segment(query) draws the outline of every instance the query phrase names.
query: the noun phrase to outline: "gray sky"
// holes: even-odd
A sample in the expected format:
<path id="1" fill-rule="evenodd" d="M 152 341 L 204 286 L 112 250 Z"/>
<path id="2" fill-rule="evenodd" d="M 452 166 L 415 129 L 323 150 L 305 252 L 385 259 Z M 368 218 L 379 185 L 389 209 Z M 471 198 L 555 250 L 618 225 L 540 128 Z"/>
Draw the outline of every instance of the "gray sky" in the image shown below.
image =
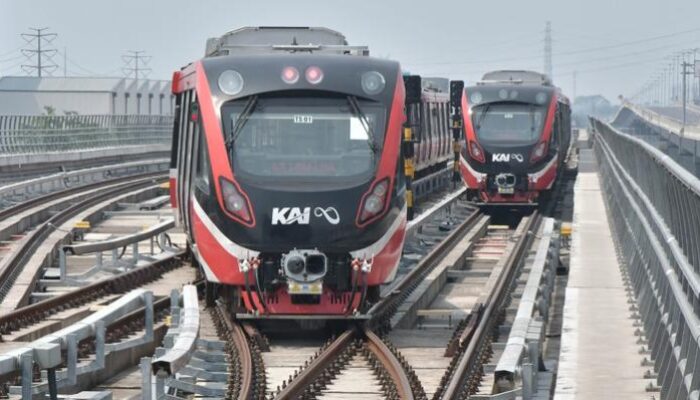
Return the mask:
<path id="1" fill-rule="evenodd" d="M 573 72 L 578 70 L 577 95 L 603 93 L 611 99 L 619 94 L 632 95 L 655 73 L 670 62 L 669 56 L 676 51 L 700 46 L 700 0 L 542 0 L 462 1 L 432 0 L 428 1 L 372 0 L 339 1 L 281 0 L 236 1 L 126 0 L 115 1 L 83 0 L 3 0 L 0 27 L 0 75 L 24 75 L 19 65 L 24 61 L 19 50 L 24 43 L 19 35 L 30 27 L 49 27 L 60 36 L 52 44 L 58 51 L 68 50 L 68 75 L 89 75 L 93 73 L 122 77 L 122 54 L 129 50 L 144 50 L 151 56 L 152 78 L 170 79 L 172 71 L 202 55 L 206 38 L 245 25 L 299 25 L 326 26 L 344 33 L 351 44 L 369 45 L 373 55 L 395 59 L 412 73 L 475 81 L 487 70 L 502 68 L 524 68 L 542 70 L 545 21 L 551 20 L 553 34 L 554 81 L 571 97 L 573 89 Z M 61 68 L 53 75 L 63 75 L 63 56 L 59 53 L 54 59 Z M 416 7 L 417 3 L 431 6 Z"/>

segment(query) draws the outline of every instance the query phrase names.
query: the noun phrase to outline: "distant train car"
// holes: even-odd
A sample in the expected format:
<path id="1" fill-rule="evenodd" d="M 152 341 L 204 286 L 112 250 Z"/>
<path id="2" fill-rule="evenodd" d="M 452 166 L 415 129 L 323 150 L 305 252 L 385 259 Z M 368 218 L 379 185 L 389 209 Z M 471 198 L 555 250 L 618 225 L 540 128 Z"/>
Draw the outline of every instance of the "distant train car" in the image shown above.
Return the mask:
<path id="1" fill-rule="evenodd" d="M 174 73 L 173 91 L 176 96 L 176 114 L 173 136 L 171 183 L 172 199 L 195 259 L 206 276 L 208 301 L 218 296 L 231 304 L 232 308 L 251 315 L 327 316 L 350 315 L 378 298 L 380 285 L 390 282 L 396 275 L 404 241 L 407 218 L 404 175 L 401 151 L 405 90 L 399 63 L 369 57 L 367 47 L 348 46 L 342 34 L 323 28 L 243 28 L 207 42 L 206 57 Z M 425 151 L 440 153 L 443 148 L 431 146 Z"/>
<path id="2" fill-rule="evenodd" d="M 408 125 L 413 128 L 414 158 L 417 180 L 434 171 L 444 170 L 448 161 L 452 159 L 452 139 L 449 127 L 450 107 L 449 80 L 444 78 L 433 78 L 410 75 L 404 77 L 406 88 L 406 116 Z"/>
<path id="3" fill-rule="evenodd" d="M 475 86 L 466 87 L 454 106 L 461 111 L 463 132 L 465 140 L 460 156 L 460 171 L 468 192 L 468 198 L 475 203 L 498 205 L 535 205 L 547 197 L 555 182 L 568 154 L 571 142 L 571 112 L 569 100 L 552 83 L 548 77 L 539 73 L 526 71 L 496 71 L 485 74 L 480 82 Z"/>

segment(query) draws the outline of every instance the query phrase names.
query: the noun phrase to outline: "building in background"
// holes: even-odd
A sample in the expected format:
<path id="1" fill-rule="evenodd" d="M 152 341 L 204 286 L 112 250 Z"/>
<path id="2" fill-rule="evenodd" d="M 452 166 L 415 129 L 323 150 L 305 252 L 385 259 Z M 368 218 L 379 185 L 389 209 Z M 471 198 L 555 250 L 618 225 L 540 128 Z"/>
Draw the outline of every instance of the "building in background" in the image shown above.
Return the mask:
<path id="1" fill-rule="evenodd" d="M 117 78 L 63 77 L 28 77 L 7 76 L 0 78 L 0 115 L 40 115 L 50 113 L 57 115 L 73 114 L 84 115 L 172 115 L 174 107 L 170 81 L 157 80 Z"/>

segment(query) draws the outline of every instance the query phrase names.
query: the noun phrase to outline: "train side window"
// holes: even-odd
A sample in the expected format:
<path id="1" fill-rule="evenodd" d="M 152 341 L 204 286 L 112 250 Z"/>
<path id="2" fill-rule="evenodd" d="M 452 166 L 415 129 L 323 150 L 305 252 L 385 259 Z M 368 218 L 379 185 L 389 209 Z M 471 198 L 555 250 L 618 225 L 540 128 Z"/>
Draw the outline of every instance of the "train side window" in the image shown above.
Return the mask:
<path id="1" fill-rule="evenodd" d="M 436 119 L 436 115 L 435 104 L 431 103 L 427 103 L 429 104 L 429 110 L 430 122 L 431 128 L 429 134 L 431 138 L 431 139 L 435 137 L 435 132 L 438 127 L 438 125 Z"/>
<path id="2" fill-rule="evenodd" d="M 442 121 L 441 122 L 441 136 L 445 139 L 443 140 L 447 140 L 447 126 L 448 122 L 447 108 L 445 103 L 440 103 L 440 113 Z"/>
<path id="3" fill-rule="evenodd" d="M 195 183 L 198 189 L 199 189 L 205 194 L 210 195 L 210 165 L 205 136 L 201 127 L 201 123 L 197 123 L 196 128 L 199 138 L 197 148 L 197 153 L 198 153 L 195 177 Z"/>
<path id="4" fill-rule="evenodd" d="M 430 113 L 429 104 L 427 103 L 423 103 L 422 106 L 423 111 L 422 113 L 424 125 L 423 123 L 423 131 L 421 135 L 421 141 L 428 138 L 430 131 L 431 123 L 430 119 L 431 117 Z"/>
<path id="5" fill-rule="evenodd" d="M 437 121 L 438 127 L 435 131 L 435 135 L 438 139 L 442 138 L 442 103 L 435 103 L 435 118 Z M 439 149 L 438 152 L 440 151 Z"/>

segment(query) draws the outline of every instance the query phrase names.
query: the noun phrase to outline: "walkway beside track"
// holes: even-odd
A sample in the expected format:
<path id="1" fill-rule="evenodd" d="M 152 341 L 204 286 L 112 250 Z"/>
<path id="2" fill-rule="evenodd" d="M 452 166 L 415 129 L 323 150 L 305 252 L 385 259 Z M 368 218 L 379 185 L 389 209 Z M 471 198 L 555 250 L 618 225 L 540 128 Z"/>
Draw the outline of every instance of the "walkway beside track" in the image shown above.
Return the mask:
<path id="1" fill-rule="evenodd" d="M 645 392 L 650 380 L 643 378 L 646 371 L 653 367 L 642 367 L 644 355 L 640 354 L 641 344 L 637 344 L 638 340 L 626 289 L 618 261 L 601 190 L 595 157 L 591 149 L 582 149 L 578 176 L 575 188 L 574 212 L 569 282 L 566 289 L 561 344 L 555 395 L 554 400 L 616 399 L 621 400 L 632 399 L 636 400 L 658 398 L 659 393 Z"/>

